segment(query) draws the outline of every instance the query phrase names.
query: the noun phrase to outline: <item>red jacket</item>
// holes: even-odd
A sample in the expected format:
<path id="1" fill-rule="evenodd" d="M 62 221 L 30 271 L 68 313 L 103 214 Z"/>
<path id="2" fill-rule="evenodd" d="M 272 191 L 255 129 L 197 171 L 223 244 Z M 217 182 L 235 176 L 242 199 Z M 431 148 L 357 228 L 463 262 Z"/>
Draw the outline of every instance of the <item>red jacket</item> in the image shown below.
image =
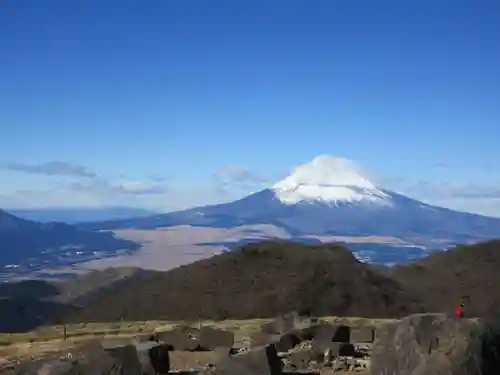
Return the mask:
<path id="1" fill-rule="evenodd" d="M 462 318 L 464 314 L 463 311 L 462 307 L 458 306 L 455 311 L 455 316 L 458 318 Z"/>

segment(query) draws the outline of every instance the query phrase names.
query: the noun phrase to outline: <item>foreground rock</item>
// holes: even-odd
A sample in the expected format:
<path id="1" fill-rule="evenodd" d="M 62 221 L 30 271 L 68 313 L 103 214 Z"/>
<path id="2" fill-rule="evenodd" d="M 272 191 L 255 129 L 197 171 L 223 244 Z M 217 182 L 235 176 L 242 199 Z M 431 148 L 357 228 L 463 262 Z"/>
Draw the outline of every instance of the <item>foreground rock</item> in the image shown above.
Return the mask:
<path id="1" fill-rule="evenodd" d="M 402 375 L 439 375 L 443 374 L 456 375 L 484 375 L 480 368 L 482 361 L 481 350 L 473 349 L 480 339 L 479 335 L 480 327 L 477 321 L 449 317 L 444 314 L 416 314 L 408 317 L 397 323 L 387 326 L 384 332 L 379 332 L 379 337 L 373 349 L 371 360 L 371 375 L 397 374 Z M 469 366 L 473 363 L 478 366 Z"/>
<path id="2" fill-rule="evenodd" d="M 476 320 L 458 319 L 441 314 L 417 314 L 396 322 L 374 327 L 358 323 L 354 326 L 347 320 L 342 320 L 337 324 L 317 320 L 306 324 L 304 319 L 291 319 L 295 323 L 282 325 L 283 320 L 279 318 L 272 324 L 265 324 L 260 333 L 263 344 L 234 347 L 234 333 L 211 328 L 176 327 L 170 331 L 158 332 L 151 336 L 148 342 L 124 338 L 104 339 L 74 350 L 70 356 L 26 362 L 1 371 L 0 374 L 19 375 L 142 375 L 174 374 L 191 375 L 276 375 L 305 374 L 340 374 L 346 371 L 374 375 L 500 375 L 500 324 L 485 324 Z"/>
<path id="3" fill-rule="evenodd" d="M 252 348 L 268 345 L 272 345 L 276 348 L 277 354 L 281 361 L 283 370 L 287 373 L 303 372 L 334 371 L 348 370 L 355 371 L 366 371 L 369 365 L 369 355 L 375 336 L 375 329 L 369 326 L 353 327 L 343 324 L 333 324 L 315 319 L 301 319 L 293 314 L 288 314 L 262 326 L 261 331 L 252 336 Z"/>
<path id="4" fill-rule="evenodd" d="M 216 367 L 214 374 L 219 375 L 282 375 L 282 364 L 276 350 L 275 345 L 268 345 L 263 347 L 254 349 L 250 351 L 241 354 L 237 354 L 233 356 L 229 356 L 221 361 Z"/>
<path id="5" fill-rule="evenodd" d="M 62 358 L 53 358 L 22 362 L 4 370 L 1 374 L 18 375 L 145 375 L 168 374 L 170 370 L 169 355 L 169 347 L 160 343 L 138 343 L 130 344 L 118 343 L 114 344 L 104 343 L 92 343 Z"/>
<path id="6" fill-rule="evenodd" d="M 218 348 L 232 348 L 234 344 L 234 333 L 229 331 L 222 330 L 207 326 L 200 329 L 186 326 L 178 326 L 172 329 L 161 331 L 157 331 L 150 339 L 169 345 L 171 350 L 188 351 L 210 351 L 215 350 Z"/>

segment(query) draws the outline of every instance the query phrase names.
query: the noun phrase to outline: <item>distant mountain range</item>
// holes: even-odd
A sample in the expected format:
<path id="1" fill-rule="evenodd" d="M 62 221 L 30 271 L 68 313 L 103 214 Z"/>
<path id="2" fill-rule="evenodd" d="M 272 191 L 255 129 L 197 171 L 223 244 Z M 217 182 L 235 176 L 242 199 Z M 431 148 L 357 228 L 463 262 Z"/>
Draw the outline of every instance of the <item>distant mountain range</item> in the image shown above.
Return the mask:
<path id="1" fill-rule="evenodd" d="M 120 251 L 131 251 L 136 250 L 141 246 L 131 241 L 116 238 L 114 234 L 109 232 L 99 232 L 82 229 L 75 226 L 62 223 L 40 223 L 19 218 L 4 211 L 0 210 L 0 269 L 6 272 L 13 268 L 32 271 L 46 267 L 50 268 L 70 265 L 77 261 L 115 254 Z"/>
<path id="2" fill-rule="evenodd" d="M 73 224 L 85 222 L 91 222 L 136 217 L 142 217 L 151 216 L 158 213 L 153 211 L 138 208 L 126 207 L 99 207 L 93 208 L 79 207 L 73 208 L 48 208 L 26 209 L 12 209 L 6 210 L 11 214 L 24 219 L 45 223 L 52 222 L 63 222 L 69 224 Z"/>
<path id="3" fill-rule="evenodd" d="M 288 177 L 269 188 L 230 203 L 199 207 L 181 211 L 147 217 L 83 224 L 81 228 L 94 229 L 123 229 L 127 228 L 150 229 L 163 227 L 186 226 L 221 228 L 249 227 L 261 224 L 273 225 L 283 233 L 280 237 L 305 242 L 345 242 L 352 248 L 366 253 L 366 259 L 381 263 L 405 261 L 427 255 L 425 251 L 438 250 L 458 244 L 472 243 L 500 237 L 500 219 L 433 206 L 376 186 L 360 173 L 348 160 L 326 156 L 320 156 L 305 164 L 298 166 Z M 232 238 L 216 243 L 229 248 L 253 238 L 250 232 L 248 237 Z M 394 249 L 401 255 L 384 257 L 385 253 Z"/>
<path id="4" fill-rule="evenodd" d="M 430 252 L 446 249 L 455 245 L 479 242 L 500 237 L 500 219 L 452 210 L 427 204 L 375 185 L 347 160 L 328 156 L 320 156 L 307 163 L 299 166 L 287 177 L 273 186 L 230 203 L 198 207 L 170 213 L 149 215 L 148 211 L 125 208 L 107 208 L 100 211 L 88 210 L 42 212 L 38 211 L 13 211 L 25 217 L 42 218 L 67 217 L 67 222 L 80 222 L 76 225 L 41 223 L 19 219 L 4 212 L 0 227 L 1 266 L 45 268 L 114 256 L 122 249 L 131 251 L 143 246 L 152 261 L 148 263 L 145 255 L 137 262 L 128 260 L 124 263 L 106 263 L 111 266 L 124 265 L 164 270 L 214 254 L 230 250 L 243 244 L 273 238 L 279 238 L 308 243 L 334 242 L 346 244 L 360 261 L 389 265 L 408 262 L 425 256 Z M 116 217 L 111 220 L 84 222 L 92 217 Z M 163 232 L 154 229 L 169 227 L 168 236 Z M 114 231 L 125 240 L 102 230 Z M 139 233 L 132 229 L 148 229 Z M 118 232 L 119 228 L 132 230 Z"/>
<path id="5" fill-rule="evenodd" d="M 245 225 L 272 224 L 284 229 L 294 237 L 307 235 L 330 236 L 384 236 L 414 238 L 444 239 L 454 242 L 460 243 L 482 239 L 500 237 L 500 218 L 494 218 L 432 206 L 387 190 L 379 190 L 384 196 L 384 204 L 361 201 L 354 202 L 340 201 L 334 203 L 321 201 L 302 201 L 291 204 L 281 201 L 275 190 L 266 189 L 231 203 L 192 208 L 187 210 L 147 217 L 82 224 L 82 228 L 95 229 L 119 229 L 130 228 L 147 229 L 183 225 L 225 228 Z M 348 187 L 355 192 L 360 190 L 355 187 Z"/>

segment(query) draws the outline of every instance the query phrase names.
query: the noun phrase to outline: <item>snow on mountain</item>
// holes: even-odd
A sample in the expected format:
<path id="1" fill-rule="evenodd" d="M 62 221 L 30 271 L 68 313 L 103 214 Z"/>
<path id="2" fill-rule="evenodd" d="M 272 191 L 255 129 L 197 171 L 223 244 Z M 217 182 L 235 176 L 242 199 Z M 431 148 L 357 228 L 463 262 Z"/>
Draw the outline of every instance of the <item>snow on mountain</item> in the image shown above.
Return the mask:
<path id="1" fill-rule="evenodd" d="M 190 243 L 187 249 L 199 248 L 201 255 L 208 247 L 217 247 L 223 251 L 248 242 L 276 237 L 311 243 L 334 241 L 344 243 L 363 261 L 384 264 L 402 263 L 421 258 L 429 252 L 451 247 L 456 244 L 477 242 L 500 237 L 500 219 L 456 211 L 427 204 L 377 186 L 351 162 L 345 159 L 323 155 L 295 168 L 290 175 L 273 186 L 229 203 L 205 206 L 143 218 L 136 218 L 84 224 L 80 227 L 93 230 L 136 229 L 146 229 L 140 236 L 151 234 L 151 240 L 144 246 L 150 246 L 149 251 L 153 251 L 156 235 L 153 229 L 169 227 L 168 232 L 182 233 L 183 244 Z M 158 240 L 158 251 L 163 251 L 168 244 L 163 240 Z M 200 232 L 211 234 L 200 238 Z"/>
<path id="2" fill-rule="evenodd" d="M 315 158 L 310 162 L 297 166 L 289 176 L 274 185 L 271 189 L 283 204 L 295 204 L 299 202 L 318 202 L 336 205 L 343 203 L 370 203 L 388 206 L 392 205 L 390 196 L 377 188 L 372 182 L 367 179 L 351 161 L 342 158 L 323 155 Z"/>
<path id="3" fill-rule="evenodd" d="M 340 236 L 357 237 L 372 236 L 393 237 L 404 239 L 411 244 L 435 243 L 441 247 L 445 244 L 452 244 L 473 242 L 500 237 L 500 219 L 462 212 L 430 205 L 376 186 L 348 160 L 324 155 L 315 158 L 310 162 L 296 167 L 289 176 L 271 187 L 229 203 L 206 206 L 149 217 L 85 224 L 85 228 L 101 230 L 106 229 L 133 228 L 150 229 L 183 225 L 218 228 L 248 227 L 262 224 L 271 225 L 287 232 L 290 237 L 295 239 L 309 236 L 332 237 Z"/>

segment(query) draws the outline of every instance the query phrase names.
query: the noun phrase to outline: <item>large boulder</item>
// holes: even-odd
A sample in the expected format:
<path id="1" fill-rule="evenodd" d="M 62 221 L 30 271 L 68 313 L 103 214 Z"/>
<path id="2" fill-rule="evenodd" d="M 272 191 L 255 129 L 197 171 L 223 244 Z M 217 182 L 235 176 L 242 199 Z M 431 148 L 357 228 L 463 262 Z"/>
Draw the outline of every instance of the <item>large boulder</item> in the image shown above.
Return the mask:
<path id="1" fill-rule="evenodd" d="M 310 365 L 312 361 L 318 361 L 322 359 L 321 357 L 310 348 L 301 348 L 298 350 L 294 351 L 291 355 L 286 358 L 287 368 L 296 371 L 305 371 L 310 370 Z"/>
<path id="2" fill-rule="evenodd" d="M 151 341 L 149 342 L 135 342 L 135 346 L 137 353 L 137 357 L 141 367 L 142 375 L 152 375 L 168 373 L 170 370 L 170 352 L 172 348 L 169 344 L 165 344 Z"/>
<path id="3" fill-rule="evenodd" d="M 323 323 L 315 327 L 314 336 L 312 340 L 311 344 L 313 348 L 316 352 L 323 352 L 328 349 L 332 347 L 332 343 L 348 343 L 350 338 L 350 327 L 343 325 L 334 325 L 326 323 Z"/>
<path id="4" fill-rule="evenodd" d="M 457 372 L 457 375 L 496 375 L 500 374 L 500 315 L 493 315 L 482 322 L 479 332 L 470 343 L 467 352 L 468 356 L 462 364 L 460 368 L 463 372 Z"/>
<path id="5" fill-rule="evenodd" d="M 311 344 L 313 349 L 317 352 L 323 352 L 330 347 L 330 345 L 333 341 L 334 336 L 336 331 L 336 327 L 332 325 L 328 324 L 321 324 L 317 329 L 312 340 Z"/>
<path id="6" fill-rule="evenodd" d="M 280 336 L 275 345 L 276 348 L 279 353 L 284 353 L 288 352 L 296 346 L 302 341 L 298 335 L 294 332 L 284 333 L 281 337 Z"/>
<path id="7" fill-rule="evenodd" d="M 196 350 L 200 348 L 200 330 L 195 328 L 184 326 L 178 326 L 173 329 L 164 331 L 160 331 L 155 333 L 155 338 L 160 341 L 173 347 L 174 350 L 187 351 L 192 351 Z"/>
<path id="8" fill-rule="evenodd" d="M 83 349 L 73 361 L 71 371 L 67 374 L 90 375 L 123 375 L 124 363 L 122 363 L 122 359 L 117 355 L 113 357 L 113 354 L 106 351 L 101 345 L 91 344 Z M 127 372 L 127 375 L 133 375 L 133 372 Z M 140 371 L 135 374 L 140 375 Z"/>
<path id="9" fill-rule="evenodd" d="M 282 364 L 280 359 L 277 354 L 277 351 L 274 345 L 269 345 L 253 349 L 249 351 L 222 359 L 216 366 L 215 375 L 282 375 Z"/>
<path id="10" fill-rule="evenodd" d="M 444 314 L 416 314 L 408 317 L 398 322 L 389 324 L 383 328 L 377 330 L 377 339 L 374 345 L 371 357 L 370 375 L 396 374 L 401 375 L 463 375 L 463 365 L 469 357 L 471 344 L 475 341 L 479 326 L 477 321 L 449 317 Z M 471 373 L 469 375 L 477 375 L 481 373 Z"/>
<path id="11" fill-rule="evenodd" d="M 214 350 L 217 348 L 232 348 L 234 344 L 234 333 L 230 331 L 227 331 L 210 327 L 202 327 L 200 331 L 200 340 L 199 344 L 202 349 L 207 350 Z"/>
<path id="12" fill-rule="evenodd" d="M 135 340 L 120 339 L 122 340 L 104 340 L 100 343 L 103 349 L 122 365 L 123 369 L 122 375 L 134 375 L 136 374 L 151 375 L 167 373 L 170 371 L 170 356 L 169 352 L 173 349 L 171 345 L 155 342 L 156 341 L 142 342 Z"/>
<path id="13" fill-rule="evenodd" d="M 145 375 L 168 374 L 170 370 L 169 354 L 171 347 L 167 345 L 154 342 L 142 342 L 129 343 L 117 341 L 105 340 L 101 342 L 91 343 L 73 351 L 71 357 L 62 359 L 58 358 L 50 358 L 33 361 L 25 361 L 6 372 L 1 372 L 10 375 Z"/>
<path id="14" fill-rule="evenodd" d="M 354 328 L 351 328 L 350 333 L 350 342 L 354 344 L 364 344 L 373 343 L 375 339 L 375 329 L 372 327 L 358 327 Z"/>
<path id="15" fill-rule="evenodd" d="M 116 346 L 104 349 L 116 362 L 120 363 L 122 370 L 121 375 L 140 375 L 143 373 L 141 363 L 138 357 L 136 346 L 132 344 L 127 344 L 129 345 Z"/>

